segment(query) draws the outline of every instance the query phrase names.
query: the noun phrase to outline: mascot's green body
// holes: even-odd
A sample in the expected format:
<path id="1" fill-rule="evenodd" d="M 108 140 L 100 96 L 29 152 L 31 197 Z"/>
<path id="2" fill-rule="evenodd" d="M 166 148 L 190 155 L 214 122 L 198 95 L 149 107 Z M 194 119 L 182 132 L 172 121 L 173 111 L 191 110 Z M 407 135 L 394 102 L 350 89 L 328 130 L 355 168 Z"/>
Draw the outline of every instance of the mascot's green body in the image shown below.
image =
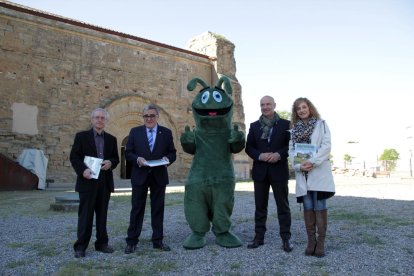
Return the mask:
<path id="1" fill-rule="evenodd" d="M 243 132 L 238 130 L 238 125 L 232 126 L 233 102 L 231 97 L 232 89 L 229 79 L 223 76 L 218 81 L 216 87 L 209 88 L 200 78 L 195 78 L 188 83 L 187 88 L 191 92 L 200 83 L 204 88 L 197 94 L 192 103 L 192 110 L 196 125 L 192 132 L 187 125 L 180 139 L 184 152 L 194 155 L 192 164 L 185 187 L 185 215 L 192 231 L 191 235 L 186 238 L 183 245 L 185 249 L 194 249 L 201 248 L 206 244 L 205 235 L 209 230 L 212 223 L 212 230 L 216 237 L 216 243 L 224 247 L 238 247 L 242 245 L 240 239 L 230 232 L 231 224 L 230 218 L 233 211 L 235 180 L 231 154 L 240 152 L 245 146 L 245 137 Z M 221 87 L 224 82 L 224 91 Z"/>

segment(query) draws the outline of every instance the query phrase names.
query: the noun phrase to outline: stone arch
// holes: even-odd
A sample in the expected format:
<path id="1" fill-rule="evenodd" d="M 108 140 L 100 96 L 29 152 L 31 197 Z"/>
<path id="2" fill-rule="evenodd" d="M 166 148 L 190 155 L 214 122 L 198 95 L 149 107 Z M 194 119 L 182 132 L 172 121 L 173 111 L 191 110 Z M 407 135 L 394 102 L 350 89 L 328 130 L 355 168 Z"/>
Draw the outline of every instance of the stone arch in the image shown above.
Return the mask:
<path id="1" fill-rule="evenodd" d="M 119 154 L 121 163 L 114 172 L 115 174 L 115 178 L 125 178 L 127 171 L 127 166 L 124 153 L 124 148 L 131 128 L 143 124 L 144 122 L 141 116 L 143 108 L 147 104 L 152 103 L 156 104 L 159 109 L 159 124 L 172 130 L 175 146 L 177 149 L 177 156 L 180 149 L 177 145 L 177 141 L 179 141 L 179 135 L 177 127 L 171 117 L 171 115 L 167 110 L 146 98 L 138 96 L 127 96 L 125 97 L 119 98 L 106 105 L 105 108 L 110 114 L 110 118 L 106 126 L 106 130 L 117 138 Z M 178 157 L 177 160 L 174 164 L 170 166 L 169 171 L 171 178 L 178 178 L 178 169 L 182 164 Z"/>

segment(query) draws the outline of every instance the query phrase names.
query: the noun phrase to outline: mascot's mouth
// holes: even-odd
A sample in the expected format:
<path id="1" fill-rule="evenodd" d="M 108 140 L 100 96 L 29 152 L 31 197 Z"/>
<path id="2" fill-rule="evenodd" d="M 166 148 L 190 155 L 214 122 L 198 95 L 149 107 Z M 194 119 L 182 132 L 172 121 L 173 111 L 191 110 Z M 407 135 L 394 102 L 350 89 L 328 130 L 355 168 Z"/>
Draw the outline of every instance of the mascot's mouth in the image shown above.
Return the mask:
<path id="1" fill-rule="evenodd" d="M 223 115 L 227 114 L 230 111 L 231 107 L 232 106 L 222 109 L 200 109 L 194 108 L 195 112 L 201 116 L 207 116 L 211 117 Z"/>

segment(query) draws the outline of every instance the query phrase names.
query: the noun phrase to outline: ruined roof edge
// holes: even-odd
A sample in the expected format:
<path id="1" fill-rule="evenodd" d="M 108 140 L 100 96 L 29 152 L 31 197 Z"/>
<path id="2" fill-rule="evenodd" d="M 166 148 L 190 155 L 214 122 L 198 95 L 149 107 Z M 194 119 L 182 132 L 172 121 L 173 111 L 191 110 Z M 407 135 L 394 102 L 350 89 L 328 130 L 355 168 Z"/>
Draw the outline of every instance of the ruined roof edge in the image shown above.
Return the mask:
<path id="1" fill-rule="evenodd" d="M 2 7 L 17 11 L 57 21 L 72 25 L 89 29 L 96 31 L 105 33 L 126 38 L 134 40 L 169 49 L 211 60 L 211 57 L 198 53 L 180 48 L 169 45 L 146 39 L 120 32 L 89 24 L 79 21 L 72 19 L 67 18 L 57 15 L 38 10 L 7 1 L 5 2 L 0 0 L 0 7 Z"/>

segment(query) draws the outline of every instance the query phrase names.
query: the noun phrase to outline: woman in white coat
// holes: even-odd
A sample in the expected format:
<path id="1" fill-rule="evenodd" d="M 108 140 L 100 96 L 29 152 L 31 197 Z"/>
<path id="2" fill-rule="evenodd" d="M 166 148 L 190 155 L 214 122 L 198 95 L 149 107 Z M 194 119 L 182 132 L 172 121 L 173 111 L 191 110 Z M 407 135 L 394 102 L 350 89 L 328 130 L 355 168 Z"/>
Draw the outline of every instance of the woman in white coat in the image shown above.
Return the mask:
<path id="1" fill-rule="evenodd" d="M 324 245 L 327 227 L 327 213 L 326 200 L 334 195 L 335 191 L 335 186 L 331 169 L 331 164 L 329 159 L 331 148 L 331 136 L 328 126 L 325 121 L 321 119 L 317 110 L 313 104 L 306 98 L 297 98 L 292 107 L 291 134 L 291 138 L 289 146 L 289 154 L 291 162 L 295 172 L 296 182 L 296 195 L 298 203 L 303 203 L 304 207 L 304 218 L 308 239 L 308 243 L 305 251 L 305 255 L 313 255 L 319 257 L 323 257 L 325 253 Z M 312 148 L 304 160 L 298 162 L 298 148 Z"/>

